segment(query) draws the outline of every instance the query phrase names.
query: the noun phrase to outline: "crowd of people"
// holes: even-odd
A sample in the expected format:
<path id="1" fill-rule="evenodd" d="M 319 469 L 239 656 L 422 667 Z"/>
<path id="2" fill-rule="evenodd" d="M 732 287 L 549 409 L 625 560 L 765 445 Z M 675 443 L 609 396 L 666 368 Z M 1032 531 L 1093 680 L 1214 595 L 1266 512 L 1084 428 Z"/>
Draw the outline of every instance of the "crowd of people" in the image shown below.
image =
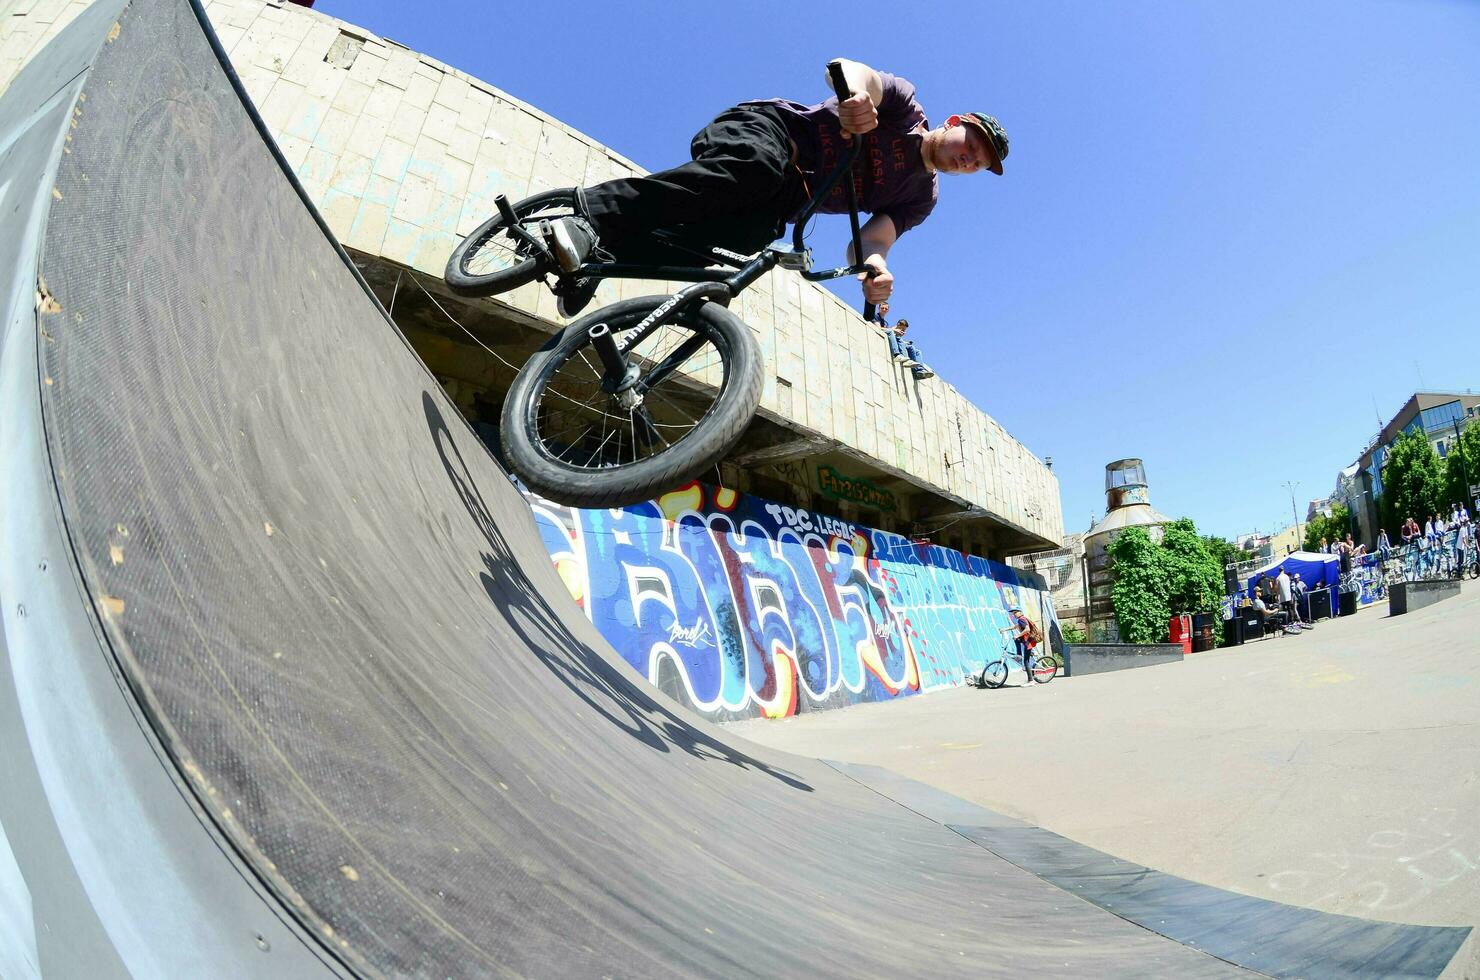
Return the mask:
<path id="1" fill-rule="evenodd" d="M 1468 509 L 1461 505 L 1453 505 L 1447 518 L 1443 513 L 1430 514 L 1422 528 L 1412 516 L 1407 518 L 1400 529 L 1400 537 L 1404 546 L 1417 550 L 1416 567 L 1422 573 L 1442 559 L 1447 559 L 1453 567 L 1460 565 L 1474 542 L 1475 529 L 1472 525 Z M 1378 547 L 1384 562 L 1391 558 L 1391 547 L 1384 528 L 1379 535 Z"/>
<path id="2" fill-rule="evenodd" d="M 1462 568 L 1467 558 L 1474 561 L 1480 522 L 1472 523 L 1468 508 L 1455 504 L 1448 514 L 1430 514 L 1422 526 L 1412 517 L 1407 518 L 1399 529 L 1402 553 L 1412 556 L 1410 568 L 1421 576 L 1436 568 L 1442 572 Z M 1310 589 L 1297 572 L 1293 576 L 1282 566 L 1276 574 L 1259 574 L 1241 603 L 1244 608 L 1251 609 L 1266 632 L 1277 631 L 1293 634 L 1314 628 L 1306 601 Z M 1356 592 L 1363 588 L 1359 580 L 1359 569 L 1380 562 L 1385 564 L 1395 557 L 1395 546 L 1384 528 L 1379 530 L 1371 558 L 1366 545 L 1356 542 L 1350 532 L 1340 539 L 1320 538 L 1318 551 L 1337 558 L 1340 583 L 1333 591 Z M 1332 615 L 1336 614 L 1336 604 L 1332 602 Z"/>
<path id="3" fill-rule="evenodd" d="M 1409 556 L 1409 569 L 1421 576 L 1435 569 L 1453 569 L 1461 567 L 1474 548 L 1480 527 L 1472 526 L 1470 514 L 1466 506 L 1455 504 L 1447 514 L 1431 513 L 1422 525 L 1412 516 L 1405 519 L 1398 531 L 1401 550 L 1399 556 Z M 1354 543 L 1352 534 L 1348 533 L 1343 540 L 1329 541 L 1324 537 L 1320 538 L 1319 552 L 1338 556 L 1344 591 L 1347 582 L 1369 553 L 1366 545 Z M 1386 529 L 1380 527 L 1375 542 L 1376 559 L 1385 567 L 1395 556 L 1395 546 Z"/>

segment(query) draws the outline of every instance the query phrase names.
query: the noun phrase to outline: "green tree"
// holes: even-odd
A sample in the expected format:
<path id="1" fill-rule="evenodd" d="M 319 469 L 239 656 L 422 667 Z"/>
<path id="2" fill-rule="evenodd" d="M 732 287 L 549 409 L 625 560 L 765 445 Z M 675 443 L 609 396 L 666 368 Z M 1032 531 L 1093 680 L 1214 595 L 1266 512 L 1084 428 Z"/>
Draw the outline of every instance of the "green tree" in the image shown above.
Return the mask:
<path id="1" fill-rule="evenodd" d="M 1218 611 L 1224 593 L 1222 564 L 1209 550 L 1204 539 L 1199 537 L 1192 519 L 1182 518 L 1166 526 L 1161 544 L 1164 565 L 1168 581 L 1168 605 L 1173 613 L 1206 613 Z"/>
<path id="2" fill-rule="evenodd" d="M 1480 483 L 1480 425 L 1472 424 L 1462 430 L 1461 436 L 1450 450 L 1445 460 L 1444 505 L 1461 504 L 1474 511 L 1475 502 L 1468 492 L 1468 486 Z"/>
<path id="3" fill-rule="evenodd" d="M 1330 544 L 1344 539 L 1345 535 L 1352 530 L 1349 508 L 1340 503 L 1331 505 L 1331 517 L 1318 514 L 1307 524 L 1303 548 L 1308 551 L 1318 551 L 1320 540 L 1324 537 Z M 1391 536 L 1396 536 L 1394 531 Z"/>
<path id="4" fill-rule="evenodd" d="M 1209 554 L 1218 564 L 1220 569 L 1229 564 L 1235 564 L 1245 560 L 1246 553 L 1238 549 L 1234 543 L 1224 538 L 1214 535 L 1207 535 L 1202 538 L 1203 543 Z"/>
<path id="5" fill-rule="evenodd" d="M 1429 515 L 1437 513 L 1444 499 L 1444 479 L 1439 459 L 1427 437 L 1421 430 L 1402 434 L 1395 440 L 1382 468 L 1382 494 L 1380 500 L 1381 520 L 1391 536 L 1395 536 L 1404 519 L 1412 515 L 1421 525 Z"/>
<path id="6" fill-rule="evenodd" d="M 1152 643 L 1165 642 L 1170 618 L 1169 594 L 1170 586 L 1166 560 L 1160 546 L 1153 542 L 1144 527 L 1130 527 L 1119 533 L 1107 549 L 1114 564 L 1114 583 L 1112 589 L 1112 600 L 1122 641 L 1133 643 Z"/>
<path id="7" fill-rule="evenodd" d="M 1121 639 L 1130 643 L 1165 643 L 1172 613 L 1217 613 L 1223 598 L 1223 568 L 1226 560 L 1241 561 L 1243 553 L 1221 538 L 1199 536 L 1194 521 L 1184 518 L 1164 525 L 1160 543 L 1153 541 L 1146 527 L 1133 527 L 1121 532 L 1107 548 L 1114 565 L 1112 599 Z"/>

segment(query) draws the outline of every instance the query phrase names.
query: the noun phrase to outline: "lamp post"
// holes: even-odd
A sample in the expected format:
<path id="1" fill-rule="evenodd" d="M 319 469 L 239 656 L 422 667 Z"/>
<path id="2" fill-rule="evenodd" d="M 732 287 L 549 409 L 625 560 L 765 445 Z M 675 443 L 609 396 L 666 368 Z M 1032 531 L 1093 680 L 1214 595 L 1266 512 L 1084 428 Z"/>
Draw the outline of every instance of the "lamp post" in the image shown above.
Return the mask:
<path id="1" fill-rule="evenodd" d="M 1451 421 L 1455 432 L 1455 451 L 1459 454 L 1462 473 L 1465 485 L 1463 496 L 1467 498 L 1469 496 L 1471 484 L 1467 461 L 1463 448 L 1459 422 L 1457 418 Z"/>
<path id="2" fill-rule="evenodd" d="M 1295 523 L 1297 543 L 1303 543 L 1303 539 L 1295 499 L 1295 489 L 1300 485 L 1299 481 L 1285 481 L 1282 485 L 1289 491 L 1291 500 L 1292 510 L 1292 517 Z"/>

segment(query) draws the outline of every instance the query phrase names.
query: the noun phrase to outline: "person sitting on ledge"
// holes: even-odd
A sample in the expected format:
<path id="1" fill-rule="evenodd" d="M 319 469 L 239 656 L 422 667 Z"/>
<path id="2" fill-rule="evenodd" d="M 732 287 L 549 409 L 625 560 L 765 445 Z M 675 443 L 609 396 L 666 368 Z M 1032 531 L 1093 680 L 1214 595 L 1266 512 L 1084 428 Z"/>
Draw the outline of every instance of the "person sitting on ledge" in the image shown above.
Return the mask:
<path id="1" fill-rule="evenodd" d="M 893 327 L 889 327 L 884 317 L 889 308 L 889 303 L 883 303 L 878 309 L 878 324 L 883 329 L 893 360 L 911 369 L 913 376 L 918 380 L 925 380 L 934 376 L 934 372 L 924 364 L 913 341 L 904 338 L 909 328 L 909 320 L 902 318 Z"/>

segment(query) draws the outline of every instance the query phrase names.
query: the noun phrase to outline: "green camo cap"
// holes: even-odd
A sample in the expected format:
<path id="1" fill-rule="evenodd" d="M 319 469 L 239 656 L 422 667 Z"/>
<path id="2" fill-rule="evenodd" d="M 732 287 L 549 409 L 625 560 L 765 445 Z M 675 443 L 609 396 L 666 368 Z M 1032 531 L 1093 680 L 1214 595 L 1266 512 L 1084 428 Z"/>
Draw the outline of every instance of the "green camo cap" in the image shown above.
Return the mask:
<path id="1" fill-rule="evenodd" d="M 972 112 L 960 115 L 962 122 L 971 125 L 984 135 L 994 151 L 997 160 L 988 168 L 998 175 L 1003 175 L 1003 163 L 1009 151 L 1009 141 L 1004 129 L 995 117 L 981 113 Z"/>

